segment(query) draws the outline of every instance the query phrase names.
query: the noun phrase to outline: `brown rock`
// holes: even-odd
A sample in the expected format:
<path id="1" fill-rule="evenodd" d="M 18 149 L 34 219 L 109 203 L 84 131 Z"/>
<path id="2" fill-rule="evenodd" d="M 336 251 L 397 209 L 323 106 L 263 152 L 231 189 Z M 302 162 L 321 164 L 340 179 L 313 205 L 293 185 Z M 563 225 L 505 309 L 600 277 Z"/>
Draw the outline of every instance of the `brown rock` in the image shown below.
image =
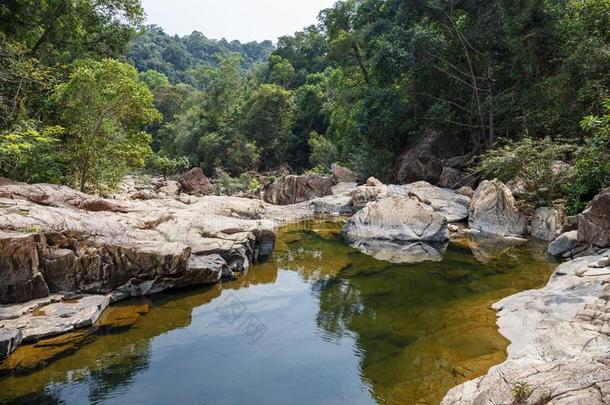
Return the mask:
<path id="1" fill-rule="evenodd" d="M 399 165 L 397 177 L 401 183 L 409 183 L 423 180 L 433 184 L 437 183 L 443 171 L 443 167 L 453 167 L 458 168 L 456 162 L 451 161 L 451 158 L 459 157 L 467 152 L 463 140 L 456 136 L 446 134 L 437 132 L 430 132 L 419 142 L 402 154 L 399 160 Z M 443 166 L 443 159 L 446 163 Z M 459 159 L 460 162 L 465 159 Z M 453 164 L 457 166 L 449 166 Z"/>
<path id="2" fill-rule="evenodd" d="M 351 170 L 347 168 L 335 163 L 331 167 L 332 174 L 334 179 L 338 182 L 356 182 L 358 178 L 357 174 Z"/>
<path id="3" fill-rule="evenodd" d="M 213 191 L 213 186 L 211 182 L 204 174 L 202 169 L 198 167 L 192 169 L 181 177 L 180 176 L 179 182 L 182 188 L 185 192 L 194 194 L 203 195 L 210 195 Z"/>
<path id="4" fill-rule="evenodd" d="M 587 207 L 583 213 L 578 216 L 578 241 L 599 247 L 610 247 L 610 188 L 607 188 L 595 197 Z"/>
<path id="5" fill-rule="evenodd" d="M 21 302 L 44 297 L 49 295 L 49 290 L 42 275 L 39 270 L 39 250 L 44 244 L 44 237 L 41 235 L 8 231 L 0 231 L 0 304 Z"/>
<path id="6" fill-rule="evenodd" d="M 302 176 L 290 175 L 278 178 L 273 182 L 265 186 L 263 190 L 263 201 L 277 205 L 291 205 L 321 197 L 332 195 L 332 188 L 335 184 L 334 178 L 317 175 L 304 175 Z"/>

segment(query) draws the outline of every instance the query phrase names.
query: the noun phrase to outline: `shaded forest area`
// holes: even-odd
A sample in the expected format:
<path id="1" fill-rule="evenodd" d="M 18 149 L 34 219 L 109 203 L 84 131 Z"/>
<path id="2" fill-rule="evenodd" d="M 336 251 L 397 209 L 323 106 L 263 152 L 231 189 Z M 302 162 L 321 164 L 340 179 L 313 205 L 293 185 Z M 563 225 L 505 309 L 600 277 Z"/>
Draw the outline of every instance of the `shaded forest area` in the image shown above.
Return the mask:
<path id="1" fill-rule="evenodd" d="M 339 162 L 366 176 L 395 180 L 400 153 L 437 132 L 453 138 L 479 159 L 472 160 L 472 169 L 488 177 L 525 178 L 532 201 L 565 198 L 575 212 L 601 188 L 609 185 L 610 85 L 610 0 L 345 0 L 320 13 L 318 23 L 279 40 L 274 49 L 270 42 L 246 43 L 209 40 L 197 32 L 181 38 L 169 36 L 157 27 L 142 27 L 144 16 L 139 0 L 9 0 L 0 6 L 0 165 L 3 175 L 25 181 L 62 182 L 88 190 L 113 188 L 124 173 L 144 168 L 170 174 L 190 166 L 200 166 L 208 173 L 219 167 L 234 177 L 250 171 L 268 171 L 288 164 L 295 172 L 327 172 L 332 163 Z M 569 169 L 557 171 L 557 162 L 568 164 Z"/>

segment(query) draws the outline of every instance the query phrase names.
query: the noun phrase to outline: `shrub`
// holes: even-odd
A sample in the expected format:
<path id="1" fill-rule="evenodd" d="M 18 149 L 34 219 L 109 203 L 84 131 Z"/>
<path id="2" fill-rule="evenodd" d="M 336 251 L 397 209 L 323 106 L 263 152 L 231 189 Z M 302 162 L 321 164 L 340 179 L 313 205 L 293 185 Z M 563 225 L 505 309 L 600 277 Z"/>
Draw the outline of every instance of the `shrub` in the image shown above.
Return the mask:
<path id="1" fill-rule="evenodd" d="M 565 162 L 575 146 L 546 138 L 537 141 L 527 136 L 518 141 L 506 141 L 504 146 L 488 150 L 480 157 L 480 161 L 475 170 L 480 172 L 487 178 L 496 178 L 505 182 L 515 179 L 521 180 L 524 189 L 520 196 L 536 205 L 549 205 L 554 199 L 562 197 L 562 188 L 571 177 L 572 171 L 569 165 Z"/>
<path id="2" fill-rule="evenodd" d="M 160 174 L 164 176 L 168 176 L 172 175 L 189 167 L 190 165 L 189 159 L 186 157 L 171 158 L 163 156 L 156 154 L 152 154 L 147 160 L 146 165 L 146 169 L 151 172 Z"/>
<path id="3" fill-rule="evenodd" d="M 57 126 L 41 127 L 38 123 L 31 121 L 26 121 L 10 130 L 0 134 L 0 175 L 13 179 L 26 182 L 33 182 L 60 183 L 63 177 L 63 167 L 61 155 L 55 151 L 57 145 L 60 141 L 58 137 L 63 133 L 63 128 Z"/>
<path id="4" fill-rule="evenodd" d="M 574 175 L 566 188 L 567 198 L 567 209 L 569 214 L 576 214 L 582 211 L 590 200 L 600 191 L 610 185 L 610 99 L 603 104 L 609 113 L 601 117 L 589 116 L 584 118 L 581 125 L 584 130 L 591 133 L 584 146 L 579 150 L 574 166 Z"/>
<path id="5" fill-rule="evenodd" d="M 326 137 L 314 131 L 310 134 L 308 142 L 311 151 L 309 159 L 311 165 L 319 172 L 328 173 L 332 164 L 338 160 L 339 153 L 337 147 Z"/>

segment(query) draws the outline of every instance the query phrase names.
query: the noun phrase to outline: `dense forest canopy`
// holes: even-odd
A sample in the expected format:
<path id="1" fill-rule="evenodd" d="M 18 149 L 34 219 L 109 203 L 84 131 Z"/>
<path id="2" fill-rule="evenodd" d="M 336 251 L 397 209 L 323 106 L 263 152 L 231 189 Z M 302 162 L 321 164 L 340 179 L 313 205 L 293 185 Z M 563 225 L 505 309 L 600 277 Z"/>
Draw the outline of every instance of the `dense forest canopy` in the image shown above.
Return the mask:
<path id="1" fill-rule="evenodd" d="M 224 39 L 218 40 L 208 39 L 201 33 L 196 31 L 189 35 L 181 37 L 167 35 L 161 27 L 151 25 L 145 27 L 143 33 L 132 40 L 127 53 L 128 60 L 132 62 L 140 72 L 152 70 L 162 73 L 173 83 L 185 83 L 194 84 L 196 79 L 188 72 L 200 65 L 218 66 L 218 57 L 232 53 L 240 53 L 243 58 L 243 66 L 246 70 L 255 64 L 265 62 L 274 48 L 271 41 L 241 43 L 235 40 L 230 42 Z"/>
<path id="2" fill-rule="evenodd" d="M 158 26 L 142 26 L 144 16 L 139 0 L 10 0 L 0 5 L 0 95 L 1 167 L 4 174 L 31 181 L 47 180 L 76 184 L 83 164 L 70 148 L 54 148 L 114 131 L 121 135 L 107 138 L 115 150 L 135 147 L 149 158 L 132 159 L 118 152 L 98 164 L 132 170 L 146 160 L 151 170 L 162 164 L 164 171 L 197 164 L 210 174 L 217 166 L 236 176 L 251 170 L 264 171 L 288 164 L 294 171 L 326 171 L 333 162 L 341 162 L 364 176 L 373 175 L 392 181 L 396 175 L 396 160 L 401 151 L 436 131 L 457 139 L 476 155 L 504 147 L 503 155 L 511 155 L 521 140 L 572 144 L 571 153 L 554 156 L 573 163 L 579 172 L 565 181 L 578 202 L 608 183 L 608 101 L 610 94 L 610 0 L 343 0 L 320 12 L 318 23 L 279 40 L 274 48 L 270 41 L 247 43 L 210 40 L 198 32 L 182 37 L 166 35 Z M 123 80 L 145 82 L 131 115 L 105 121 L 85 136 L 73 123 L 92 115 L 86 104 L 71 107 L 70 117 L 58 113 L 67 107 L 61 91 L 83 76 L 83 66 L 89 66 L 89 73 L 114 80 L 104 69 L 115 69 Z M 114 185 L 120 173 L 80 181 L 83 189 Z M 119 69 L 108 58 L 132 65 L 141 73 L 137 79 L 127 67 Z M 107 82 L 108 88 L 93 86 L 88 91 L 106 93 L 121 88 Z M 161 115 L 147 114 L 150 99 Z M 497 175 L 487 164 L 484 173 Z M 136 136 L 144 130 L 151 136 Z M 128 160 L 135 164 L 116 164 Z"/>

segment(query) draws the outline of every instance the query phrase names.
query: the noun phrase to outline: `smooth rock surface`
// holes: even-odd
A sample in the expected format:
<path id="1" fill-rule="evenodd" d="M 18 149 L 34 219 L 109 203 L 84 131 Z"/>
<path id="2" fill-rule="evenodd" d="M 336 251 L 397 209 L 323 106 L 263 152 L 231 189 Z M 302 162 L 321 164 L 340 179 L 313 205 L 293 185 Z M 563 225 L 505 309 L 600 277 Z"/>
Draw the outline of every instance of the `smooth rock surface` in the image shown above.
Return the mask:
<path id="1" fill-rule="evenodd" d="M 21 333 L 23 342 L 33 342 L 46 337 L 57 335 L 93 325 L 110 303 L 110 297 L 103 295 L 86 295 L 77 297 L 63 296 L 59 299 L 53 299 L 36 307 L 20 308 L 20 304 L 9 306 L 0 307 L 0 313 L 21 313 L 19 317 L 1 320 L 2 329 L 9 331 L 17 331 Z"/>
<path id="2" fill-rule="evenodd" d="M 531 222 L 531 235 L 535 238 L 547 241 L 551 241 L 555 239 L 557 233 L 561 226 L 561 223 L 558 211 L 552 207 L 540 207 L 533 212 Z"/>
<path id="3" fill-rule="evenodd" d="M 560 257 L 566 254 L 570 254 L 571 251 L 579 246 L 578 235 L 577 230 L 571 231 L 562 234 L 549 244 L 548 251 L 551 255 Z"/>
<path id="4" fill-rule="evenodd" d="M 498 180 L 489 181 L 485 180 L 480 184 L 475 193 L 470 204 L 469 213 L 469 228 L 487 233 L 505 236 L 516 236 L 528 234 L 527 222 L 524 216 L 516 207 L 514 198 L 508 187 Z"/>
<path id="5" fill-rule="evenodd" d="M 434 186 L 426 182 L 422 181 L 406 185 L 398 186 L 388 186 L 388 196 L 401 196 L 414 197 L 421 202 L 432 207 L 434 211 L 443 215 L 449 223 L 463 221 L 468 218 L 471 198 L 452 190 Z"/>
<path id="6" fill-rule="evenodd" d="M 515 389 L 519 384 L 527 389 L 520 403 L 527 404 L 607 404 L 610 400 L 610 316 L 610 268 L 592 270 L 588 265 L 598 262 L 601 257 L 589 256 L 565 263 L 558 267 L 548 284 L 542 289 L 523 292 L 501 300 L 493 306 L 499 313 L 498 323 L 501 333 L 511 341 L 508 351 L 508 360 L 492 369 L 484 376 L 465 383 L 449 391 L 442 404 L 511 404 L 515 402 Z"/>
<path id="7" fill-rule="evenodd" d="M 408 197 L 389 197 L 370 203 L 364 208 L 349 219 L 344 227 L 342 232 L 345 238 L 351 242 L 370 240 L 383 240 L 397 242 L 430 241 L 442 242 L 449 239 L 449 233 L 446 219 L 441 214 L 434 212 L 432 208 Z"/>

